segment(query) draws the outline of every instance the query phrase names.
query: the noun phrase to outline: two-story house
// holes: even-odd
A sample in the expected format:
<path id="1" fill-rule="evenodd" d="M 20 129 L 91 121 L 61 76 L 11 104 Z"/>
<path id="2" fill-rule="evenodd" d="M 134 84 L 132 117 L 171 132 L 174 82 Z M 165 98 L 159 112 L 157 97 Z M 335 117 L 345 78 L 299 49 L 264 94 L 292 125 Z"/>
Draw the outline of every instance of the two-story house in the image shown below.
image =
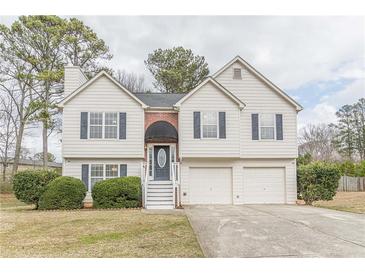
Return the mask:
<path id="1" fill-rule="evenodd" d="M 60 105 L 63 110 L 63 134 L 62 143 L 63 165 L 63 175 L 72 176 L 82 179 L 89 191 L 85 202 L 90 202 L 93 185 L 100 180 L 121 176 L 141 176 L 142 182 L 143 201 L 146 208 L 172 208 L 177 205 L 204 204 L 250 204 L 267 203 L 291 204 L 296 202 L 297 113 L 303 108 L 238 55 L 212 76 L 207 78 L 187 94 L 131 93 L 105 72 L 101 72 L 90 80 L 86 78 L 78 67 L 65 67 L 65 98 Z"/>

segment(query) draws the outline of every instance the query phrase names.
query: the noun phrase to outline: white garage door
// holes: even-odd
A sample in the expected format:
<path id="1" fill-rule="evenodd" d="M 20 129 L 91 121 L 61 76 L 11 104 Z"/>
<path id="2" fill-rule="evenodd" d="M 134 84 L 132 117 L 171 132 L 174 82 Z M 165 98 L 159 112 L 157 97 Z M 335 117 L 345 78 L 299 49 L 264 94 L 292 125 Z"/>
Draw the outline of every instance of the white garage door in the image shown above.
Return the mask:
<path id="1" fill-rule="evenodd" d="M 232 168 L 192 168 L 191 166 L 189 174 L 189 194 L 190 196 L 189 200 L 190 204 L 232 204 Z"/>
<path id="2" fill-rule="evenodd" d="M 285 172 L 284 168 L 268 168 L 243 168 L 243 175 L 244 197 L 244 202 L 250 204 L 275 203 L 285 203 Z"/>

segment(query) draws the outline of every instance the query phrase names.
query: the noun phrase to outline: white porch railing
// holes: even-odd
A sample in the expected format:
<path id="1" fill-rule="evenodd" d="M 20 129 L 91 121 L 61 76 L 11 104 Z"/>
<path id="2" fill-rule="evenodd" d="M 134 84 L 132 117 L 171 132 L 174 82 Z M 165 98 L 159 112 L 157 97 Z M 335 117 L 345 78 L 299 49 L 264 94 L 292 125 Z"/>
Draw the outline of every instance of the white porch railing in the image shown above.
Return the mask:
<path id="1" fill-rule="evenodd" d="M 172 180 L 173 188 L 173 203 L 175 208 L 180 207 L 181 207 L 181 197 L 180 178 L 180 163 L 178 162 L 172 162 L 171 169 Z"/>
<path id="2" fill-rule="evenodd" d="M 147 196 L 148 181 L 149 175 L 149 166 L 147 162 L 142 162 L 141 165 L 141 181 L 142 199 L 142 205 L 145 209 L 146 208 Z"/>

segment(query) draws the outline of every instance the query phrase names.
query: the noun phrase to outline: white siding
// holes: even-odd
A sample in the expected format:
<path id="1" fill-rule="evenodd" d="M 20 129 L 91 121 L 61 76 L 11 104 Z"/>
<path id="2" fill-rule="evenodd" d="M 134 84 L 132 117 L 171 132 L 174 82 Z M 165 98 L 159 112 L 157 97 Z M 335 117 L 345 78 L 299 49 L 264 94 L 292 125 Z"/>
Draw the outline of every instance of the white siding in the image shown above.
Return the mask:
<path id="1" fill-rule="evenodd" d="M 179 114 L 179 131 L 180 157 L 239 157 L 239 119 L 240 111 L 238 105 L 231 99 L 216 87 L 212 84 L 208 82 L 197 91 L 192 96 L 182 103 Z M 193 124 L 193 111 L 205 112 L 204 111 L 226 112 L 226 139 L 194 139 Z"/>
<path id="2" fill-rule="evenodd" d="M 63 127 L 62 148 L 63 158 L 74 157 L 109 158 L 128 158 L 143 157 L 144 135 L 144 112 L 140 104 L 123 91 L 105 76 L 102 76 L 84 90 L 82 91 L 66 104 L 63 111 Z M 80 139 L 80 112 L 91 112 L 93 111 L 102 112 L 127 112 L 127 134 L 126 139 L 114 139 L 110 140 L 100 139 Z"/>
<path id="3" fill-rule="evenodd" d="M 63 162 L 63 166 L 62 175 L 65 176 L 69 176 L 81 179 L 81 165 L 84 164 L 119 164 L 117 165 L 123 164 L 127 164 L 127 176 L 140 176 L 141 170 L 141 160 L 133 159 L 69 159 L 65 158 Z"/>
<path id="4" fill-rule="evenodd" d="M 202 168 L 206 167 L 213 168 L 232 168 L 232 188 L 233 204 L 242 204 L 247 203 L 244 198 L 243 172 L 245 167 L 258 167 L 262 168 L 264 167 L 269 168 L 280 167 L 285 169 L 285 203 L 290 204 L 295 204 L 297 196 L 296 171 L 296 164 L 295 159 L 243 159 L 239 160 L 229 159 L 224 160 L 222 159 L 209 159 L 183 159 L 181 166 L 181 182 L 182 204 L 191 204 L 189 195 L 190 191 L 189 187 L 189 183 L 195 181 L 189 176 L 191 176 L 190 172 L 191 168 Z"/>
<path id="5" fill-rule="evenodd" d="M 241 140 L 240 145 L 242 158 L 292 158 L 297 157 L 297 113 L 295 107 L 287 101 L 280 95 L 270 88 L 238 62 L 236 62 L 216 77 L 215 80 L 221 84 L 245 103 L 246 107 L 241 114 L 240 128 Z M 283 114 L 283 128 L 284 140 L 280 141 L 258 141 L 252 140 L 251 129 L 251 113 L 279 113 Z M 233 68 L 242 68 L 242 80 L 237 80 L 233 79 Z"/>

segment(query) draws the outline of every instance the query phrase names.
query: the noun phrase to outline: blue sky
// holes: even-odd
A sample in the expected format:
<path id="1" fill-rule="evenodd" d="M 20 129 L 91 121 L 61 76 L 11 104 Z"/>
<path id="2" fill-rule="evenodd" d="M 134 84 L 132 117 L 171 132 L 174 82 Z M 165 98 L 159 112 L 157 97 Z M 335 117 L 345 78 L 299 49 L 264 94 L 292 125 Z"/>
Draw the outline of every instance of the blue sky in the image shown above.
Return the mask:
<path id="1" fill-rule="evenodd" d="M 180 45 L 191 49 L 197 54 L 205 56 L 212 74 L 236 55 L 240 55 L 264 75 L 304 106 L 304 110 L 298 114 L 298 129 L 308 124 L 335 122 L 335 112 L 341 105 L 353 103 L 365 95 L 365 40 L 364 17 L 328 16 L 303 16 L 299 17 L 289 16 L 135 16 L 83 16 L 79 18 L 95 30 L 98 35 L 108 44 L 114 56 L 112 61 L 106 64 L 116 69 L 122 69 L 145 76 L 147 84 L 151 87 L 152 77 L 145 67 L 144 61 L 149 53 L 158 48 L 168 48 Z M 41 140 L 38 132 L 24 141 L 33 153 L 41 150 Z M 60 136 L 53 136 L 50 140 L 50 150 L 60 161 Z M 17 18 L 2 16 L 0 22 L 9 25 Z"/>

